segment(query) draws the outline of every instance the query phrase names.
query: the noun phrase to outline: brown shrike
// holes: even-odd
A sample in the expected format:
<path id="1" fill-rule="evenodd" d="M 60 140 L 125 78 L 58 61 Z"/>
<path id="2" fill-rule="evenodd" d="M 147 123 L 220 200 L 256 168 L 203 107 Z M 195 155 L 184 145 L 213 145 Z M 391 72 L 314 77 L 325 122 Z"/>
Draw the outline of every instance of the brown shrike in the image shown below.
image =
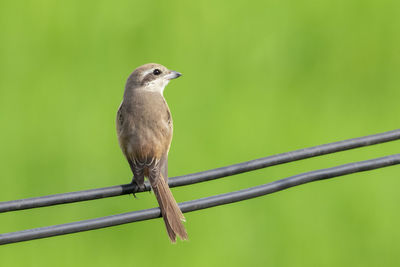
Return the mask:
<path id="1" fill-rule="evenodd" d="M 164 89 L 171 79 L 177 78 L 181 76 L 180 72 L 172 71 L 161 65 L 152 63 L 138 67 L 129 77 L 126 83 L 123 100 L 117 114 L 116 123 L 118 139 L 122 151 L 128 161 L 134 176 L 132 182 L 136 183 L 140 188 L 144 189 L 144 178 L 148 177 L 150 184 L 159 204 L 169 237 L 172 242 L 176 242 L 177 235 L 183 240 L 187 240 L 187 234 L 182 222 L 185 219 L 170 190 L 167 181 L 168 177 L 167 172 L 168 150 L 169 152 L 173 131 L 173 125 L 170 111 L 163 94 Z"/>

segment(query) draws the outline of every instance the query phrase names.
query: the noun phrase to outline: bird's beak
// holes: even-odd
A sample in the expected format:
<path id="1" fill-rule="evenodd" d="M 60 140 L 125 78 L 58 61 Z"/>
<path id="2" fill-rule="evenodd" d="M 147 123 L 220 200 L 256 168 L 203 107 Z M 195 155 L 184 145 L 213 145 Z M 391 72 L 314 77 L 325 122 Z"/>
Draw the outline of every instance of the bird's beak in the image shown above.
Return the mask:
<path id="1" fill-rule="evenodd" d="M 181 76 L 182 76 L 182 74 L 176 71 L 170 71 L 170 73 L 165 76 L 168 80 L 175 79 Z"/>

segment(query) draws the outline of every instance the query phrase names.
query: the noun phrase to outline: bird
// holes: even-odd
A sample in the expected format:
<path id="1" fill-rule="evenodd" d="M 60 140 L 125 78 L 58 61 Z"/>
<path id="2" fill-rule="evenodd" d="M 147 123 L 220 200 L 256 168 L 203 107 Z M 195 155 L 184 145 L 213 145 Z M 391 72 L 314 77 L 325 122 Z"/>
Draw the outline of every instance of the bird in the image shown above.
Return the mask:
<path id="1" fill-rule="evenodd" d="M 168 185 L 168 154 L 172 140 L 173 130 L 173 123 L 171 113 L 163 94 L 165 88 L 170 81 L 181 76 L 181 73 L 169 69 L 162 65 L 154 63 L 150 63 L 141 66 L 135 69 L 128 78 L 126 83 L 122 102 L 117 112 L 116 123 L 117 134 L 120 147 L 130 166 L 133 176 L 132 183 L 136 184 L 141 190 L 145 190 L 144 181 L 145 177 L 147 177 L 158 202 L 170 241 L 175 244 L 178 235 L 182 240 L 187 240 L 188 236 L 183 223 L 185 219 Z"/>

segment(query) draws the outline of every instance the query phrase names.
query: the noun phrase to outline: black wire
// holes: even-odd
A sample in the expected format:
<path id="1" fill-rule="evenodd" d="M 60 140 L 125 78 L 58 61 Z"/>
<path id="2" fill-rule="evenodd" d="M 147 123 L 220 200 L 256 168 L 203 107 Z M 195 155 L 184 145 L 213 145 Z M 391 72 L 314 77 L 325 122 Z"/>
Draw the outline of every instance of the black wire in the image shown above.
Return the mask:
<path id="1" fill-rule="evenodd" d="M 310 182 L 341 176 L 352 173 L 366 171 L 398 164 L 400 164 L 400 154 L 393 155 L 370 160 L 352 163 L 330 168 L 318 170 L 297 175 L 270 183 L 250 188 L 224 194 L 199 199 L 185 202 L 178 204 L 183 212 L 189 212 L 240 201 L 265 195 Z M 159 208 L 148 209 L 93 219 L 58 225 L 15 232 L 3 234 L 0 235 L 0 244 L 6 244 L 61 235 L 91 230 L 151 219 L 161 217 Z"/>
<path id="2" fill-rule="evenodd" d="M 386 142 L 400 139 L 400 129 L 395 130 L 373 135 L 346 140 L 317 146 L 280 154 L 219 168 L 191 174 L 175 177 L 169 179 L 169 186 L 172 187 L 187 185 L 211 180 L 272 166 L 322 155 Z M 124 184 L 115 186 L 60 194 L 24 199 L 4 202 L 0 202 L 0 212 L 5 212 L 69 203 L 110 197 L 139 192 L 138 188 L 132 184 Z M 151 190 L 147 182 L 145 191 Z"/>

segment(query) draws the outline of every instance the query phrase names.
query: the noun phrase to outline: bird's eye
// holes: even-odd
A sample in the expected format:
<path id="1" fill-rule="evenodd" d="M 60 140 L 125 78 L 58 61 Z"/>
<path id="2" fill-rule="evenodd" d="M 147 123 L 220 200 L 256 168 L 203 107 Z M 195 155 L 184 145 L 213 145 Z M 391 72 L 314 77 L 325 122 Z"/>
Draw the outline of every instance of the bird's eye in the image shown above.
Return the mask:
<path id="1" fill-rule="evenodd" d="M 153 72 L 154 75 L 158 75 L 161 74 L 161 70 L 157 69 L 156 68 Z"/>

